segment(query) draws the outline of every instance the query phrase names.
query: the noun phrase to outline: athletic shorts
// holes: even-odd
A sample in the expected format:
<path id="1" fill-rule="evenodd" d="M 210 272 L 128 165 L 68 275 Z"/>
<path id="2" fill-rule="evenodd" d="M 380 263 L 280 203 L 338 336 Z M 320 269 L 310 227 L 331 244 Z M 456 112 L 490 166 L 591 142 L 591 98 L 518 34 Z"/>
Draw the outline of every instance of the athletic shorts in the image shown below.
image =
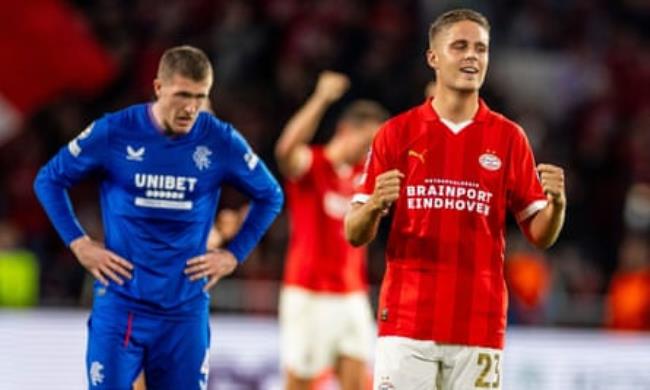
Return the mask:
<path id="1" fill-rule="evenodd" d="M 375 364 L 373 386 L 373 390 L 448 390 L 501 389 L 502 350 L 480 347 L 464 346 L 444 344 L 401 337 L 387 336 L 378 338 L 376 345 Z"/>
<path id="2" fill-rule="evenodd" d="M 209 366 L 209 314 L 207 306 L 194 316 L 187 316 L 180 318 L 173 318 L 127 308 L 101 296 L 96 295 L 88 325 L 88 338 L 86 364 L 89 389 L 131 390 L 133 382 L 141 370 L 145 371 L 147 389 L 189 389 L 207 389 Z"/>
<path id="3" fill-rule="evenodd" d="M 346 294 L 319 293 L 295 287 L 284 287 L 281 292 L 279 310 L 280 323 L 281 357 L 283 368 L 290 370 L 296 376 L 307 379 L 314 378 L 324 370 L 333 366 L 337 358 L 343 356 L 367 361 L 374 332 L 374 323 L 367 295 L 364 291 Z"/>

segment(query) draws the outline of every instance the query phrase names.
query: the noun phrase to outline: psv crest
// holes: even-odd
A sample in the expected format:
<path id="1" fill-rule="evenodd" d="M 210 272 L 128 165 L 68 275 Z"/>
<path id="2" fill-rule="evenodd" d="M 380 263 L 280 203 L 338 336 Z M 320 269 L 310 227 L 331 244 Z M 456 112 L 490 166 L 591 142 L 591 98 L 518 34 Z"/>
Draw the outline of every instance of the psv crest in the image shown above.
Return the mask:
<path id="1" fill-rule="evenodd" d="M 500 169 L 502 164 L 500 158 L 496 155 L 489 152 L 480 155 L 478 160 L 480 165 L 485 169 L 491 171 L 496 171 Z"/>

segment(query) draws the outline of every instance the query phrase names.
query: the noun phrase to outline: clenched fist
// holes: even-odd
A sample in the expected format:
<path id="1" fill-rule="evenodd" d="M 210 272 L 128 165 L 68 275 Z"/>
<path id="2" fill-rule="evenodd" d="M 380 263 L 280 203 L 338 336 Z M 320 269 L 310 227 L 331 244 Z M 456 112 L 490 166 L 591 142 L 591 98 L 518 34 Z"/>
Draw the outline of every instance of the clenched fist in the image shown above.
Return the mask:
<path id="1" fill-rule="evenodd" d="M 323 99 L 329 103 L 331 103 L 341 98 L 341 97 L 348 89 L 350 85 L 350 80 L 346 75 L 330 71 L 323 71 L 319 76 L 314 95 Z"/>
<path id="2" fill-rule="evenodd" d="M 375 182 L 375 187 L 369 201 L 375 204 L 380 210 L 388 210 L 394 201 L 398 199 L 401 186 L 401 182 L 404 177 L 403 173 L 396 169 L 384 172 L 376 177 Z"/>
<path id="3" fill-rule="evenodd" d="M 556 205 L 560 205 L 564 206 L 566 202 L 565 189 L 564 173 L 563 169 L 557 166 L 549 164 L 538 164 L 537 169 L 543 189 L 546 194 L 549 201 Z"/>

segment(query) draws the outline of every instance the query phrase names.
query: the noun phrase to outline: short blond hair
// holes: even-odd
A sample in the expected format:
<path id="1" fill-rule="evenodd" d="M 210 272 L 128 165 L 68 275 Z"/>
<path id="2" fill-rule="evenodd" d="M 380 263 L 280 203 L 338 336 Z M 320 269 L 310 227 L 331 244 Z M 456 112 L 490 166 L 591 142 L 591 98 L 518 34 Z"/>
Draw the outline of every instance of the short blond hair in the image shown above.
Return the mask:
<path id="1" fill-rule="evenodd" d="M 351 122 L 357 124 L 369 121 L 380 123 L 382 123 L 390 117 L 390 113 L 379 103 L 371 100 L 359 99 L 349 104 L 344 110 L 340 116 L 340 121 Z"/>
<path id="2" fill-rule="evenodd" d="M 186 45 L 169 48 L 164 52 L 159 62 L 158 73 L 157 77 L 163 79 L 168 79 L 177 74 L 195 81 L 203 81 L 212 76 L 212 68 L 209 58 L 202 50 L 192 46 Z"/>
<path id="3" fill-rule="evenodd" d="M 471 21 L 476 23 L 487 30 L 488 34 L 490 30 L 490 24 L 486 17 L 477 11 L 470 9 L 455 9 L 446 12 L 441 15 L 432 22 L 429 29 L 429 42 L 430 48 L 433 44 L 433 42 L 438 33 L 443 29 L 449 26 L 462 21 Z"/>

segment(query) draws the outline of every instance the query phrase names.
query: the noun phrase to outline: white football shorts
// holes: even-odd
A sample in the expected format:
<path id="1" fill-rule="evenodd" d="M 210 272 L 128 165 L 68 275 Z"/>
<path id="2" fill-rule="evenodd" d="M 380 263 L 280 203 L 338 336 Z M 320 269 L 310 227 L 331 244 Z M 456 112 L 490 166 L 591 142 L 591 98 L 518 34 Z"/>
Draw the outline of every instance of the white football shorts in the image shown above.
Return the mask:
<path id="1" fill-rule="evenodd" d="M 338 357 L 343 356 L 367 361 L 370 354 L 375 327 L 368 298 L 366 292 L 357 292 L 346 294 L 320 293 L 291 286 L 283 287 L 280 296 L 279 312 L 281 359 L 283 368 L 289 370 L 298 377 L 307 379 L 314 378 L 328 368 L 332 367 Z"/>
<path id="2" fill-rule="evenodd" d="M 501 389 L 502 350 L 489 348 L 444 344 L 402 337 L 386 336 L 378 338 L 376 345 L 375 363 L 373 385 L 373 390 L 471 390 L 490 389 L 497 390 Z"/>

